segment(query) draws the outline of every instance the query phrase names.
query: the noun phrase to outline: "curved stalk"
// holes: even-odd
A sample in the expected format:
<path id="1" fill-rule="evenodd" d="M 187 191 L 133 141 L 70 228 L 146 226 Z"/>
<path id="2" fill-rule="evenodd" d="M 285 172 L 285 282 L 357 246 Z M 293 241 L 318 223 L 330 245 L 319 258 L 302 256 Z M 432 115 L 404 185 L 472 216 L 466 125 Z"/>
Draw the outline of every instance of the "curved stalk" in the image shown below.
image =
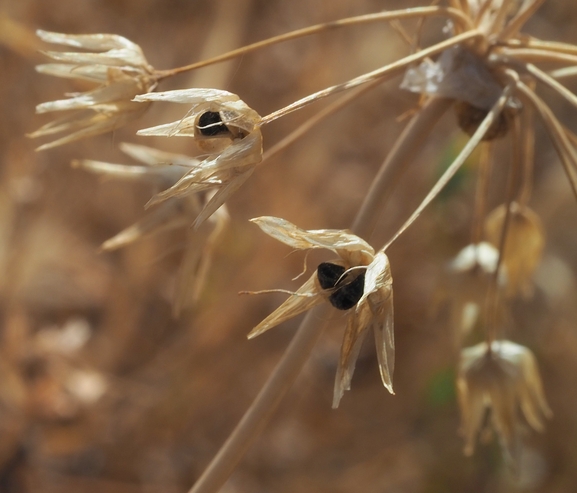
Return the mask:
<path id="1" fill-rule="evenodd" d="M 260 126 L 265 125 L 292 112 L 300 109 L 320 99 L 342 91 L 348 90 L 369 82 L 386 77 L 391 77 L 401 72 L 407 67 L 426 58 L 439 53 L 450 47 L 484 36 L 478 30 L 471 30 L 461 34 L 422 50 L 417 53 L 410 55 L 385 66 L 340 84 L 319 91 L 303 98 L 262 118 L 260 122 Z"/>
<path id="2" fill-rule="evenodd" d="M 173 69 L 163 70 L 154 72 L 158 80 L 181 73 L 232 59 L 237 57 L 278 43 L 343 27 L 408 18 L 435 16 L 445 16 L 455 20 L 464 30 L 473 28 L 470 20 L 463 13 L 456 9 L 437 6 L 431 6 L 377 13 L 352 17 L 311 26 L 273 37 L 239 48 L 209 59 Z"/>
<path id="3" fill-rule="evenodd" d="M 431 189 L 425 198 L 413 213 L 390 240 L 384 246 L 380 251 L 386 251 L 394 241 L 406 231 L 420 215 L 423 211 L 442 190 L 460 168 L 473 151 L 481 141 L 503 109 L 513 91 L 515 84 L 511 83 L 504 90 L 500 97 L 457 157 Z"/>

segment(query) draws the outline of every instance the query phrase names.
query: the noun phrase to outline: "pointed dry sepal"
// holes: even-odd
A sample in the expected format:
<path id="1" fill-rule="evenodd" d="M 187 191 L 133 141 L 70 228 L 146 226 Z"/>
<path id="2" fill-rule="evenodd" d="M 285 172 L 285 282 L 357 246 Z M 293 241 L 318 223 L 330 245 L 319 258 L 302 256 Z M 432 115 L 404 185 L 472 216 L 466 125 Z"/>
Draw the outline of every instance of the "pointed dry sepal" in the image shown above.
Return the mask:
<path id="1" fill-rule="evenodd" d="M 304 312 L 325 301 L 316 282 L 316 273 L 308 280 L 278 308 L 261 322 L 246 336 L 251 339 L 284 322 Z"/>
<path id="2" fill-rule="evenodd" d="M 541 259 L 545 243 L 543 226 L 538 216 L 529 207 L 520 205 L 516 203 L 511 203 L 510 214 L 503 255 L 503 262 L 507 271 L 506 292 L 508 296 L 518 296 L 529 297 L 533 291 L 532 277 Z M 491 212 L 485 222 L 486 239 L 495 245 L 499 245 L 500 243 L 506 216 L 506 205 L 501 205 Z"/>
<path id="3" fill-rule="evenodd" d="M 488 407 L 491 411 L 491 422 L 498 435 L 507 458 L 514 464 L 518 459 L 522 444 L 520 432 L 519 409 L 531 427 L 542 432 L 544 419 L 550 417 L 552 413 L 545 399 L 535 358 L 531 351 L 525 347 L 506 340 L 492 342 L 490 348 L 485 342 L 462 351 L 457 382 L 457 387 L 462 416 L 462 429 L 465 439 L 465 455 L 474 453 L 476 438 L 483 425 L 483 420 Z"/>
<path id="4" fill-rule="evenodd" d="M 374 335 L 377 354 L 382 382 L 389 392 L 394 394 L 392 380 L 394 368 L 394 322 L 392 278 L 388 258 L 383 252 L 379 252 L 367 268 L 365 273 L 363 293 L 357 304 L 355 312 L 349 316 L 342 345 L 335 383 L 333 401 L 333 408 L 337 408 L 345 391 L 349 390 L 356 362 L 364 339 L 368 331 L 372 328 Z"/>
<path id="5" fill-rule="evenodd" d="M 43 53 L 60 63 L 43 64 L 36 67 L 39 72 L 59 77 L 85 80 L 97 84 L 97 88 L 89 92 L 72 94 L 69 98 L 40 104 L 36 109 L 37 114 L 58 111 L 73 111 L 74 113 L 47 124 L 28 136 L 33 138 L 63 133 L 68 134 L 38 148 L 42 150 L 65 144 L 80 139 L 112 131 L 140 117 L 146 110 L 148 105 L 140 105 L 131 101 L 136 95 L 152 91 L 156 85 L 154 70 L 147 62 L 139 46 L 120 36 L 107 34 L 83 35 L 72 35 L 40 31 L 36 32 L 44 42 L 63 45 L 95 52 L 63 52 L 49 51 Z"/>
<path id="6" fill-rule="evenodd" d="M 326 300 L 338 310 L 349 311 L 334 387 L 333 407 L 337 408 L 344 392 L 349 389 L 359 351 L 367 332 L 372 328 L 375 338 L 380 371 L 384 386 L 393 394 L 392 378 L 394 362 L 393 303 L 392 278 L 388 258 L 384 252 L 375 253 L 373 248 L 361 238 L 345 230 L 303 230 L 286 220 L 274 217 L 259 217 L 252 220 L 268 235 L 297 250 L 326 249 L 338 254 L 339 258 L 319 265 L 314 275 L 295 293 L 249 334 L 250 339 Z"/>
<path id="7" fill-rule="evenodd" d="M 185 117 L 175 122 L 140 130 L 137 135 L 170 137 L 174 136 L 193 137 L 199 148 L 208 155 L 196 168 L 192 169 L 170 188 L 154 196 L 146 206 L 151 206 L 167 199 L 210 189 L 217 190 L 192 224 L 196 228 L 220 207 L 251 175 L 256 167 L 262 160 L 262 136 L 259 125 L 261 117 L 234 94 L 223 90 L 197 88 L 139 95 L 135 100 L 147 104 L 153 101 L 173 102 L 192 105 Z"/>
<path id="8" fill-rule="evenodd" d="M 332 230 L 328 229 L 312 230 L 302 230 L 285 219 L 268 216 L 250 219 L 261 228 L 265 233 L 279 241 L 297 250 L 314 249 L 327 249 L 336 253 L 347 262 L 358 262 L 357 258 L 363 257 L 362 260 L 372 259 L 375 250 L 361 238 L 346 230 Z"/>

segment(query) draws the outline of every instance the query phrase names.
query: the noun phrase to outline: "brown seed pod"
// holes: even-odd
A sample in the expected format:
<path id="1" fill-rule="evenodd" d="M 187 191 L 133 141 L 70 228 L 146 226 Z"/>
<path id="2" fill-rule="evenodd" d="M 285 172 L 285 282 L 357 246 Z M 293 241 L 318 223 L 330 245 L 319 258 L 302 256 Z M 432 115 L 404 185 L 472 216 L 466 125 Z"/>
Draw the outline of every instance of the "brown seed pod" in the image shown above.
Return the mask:
<path id="1" fill-rule="evenodd" d="M 454 109 L 459 127 L 471 137 L 487 115 L 489 111 L 474 106 L 466 101 L 456 101 L 454 105 Z M 499 116 L 495 122 L 491 126 L 483 138 L 482 141 L 490 141 L 505 136 L 508 131 L 511 121 L 514 115 L 513 109 L 506 108 Z"/>

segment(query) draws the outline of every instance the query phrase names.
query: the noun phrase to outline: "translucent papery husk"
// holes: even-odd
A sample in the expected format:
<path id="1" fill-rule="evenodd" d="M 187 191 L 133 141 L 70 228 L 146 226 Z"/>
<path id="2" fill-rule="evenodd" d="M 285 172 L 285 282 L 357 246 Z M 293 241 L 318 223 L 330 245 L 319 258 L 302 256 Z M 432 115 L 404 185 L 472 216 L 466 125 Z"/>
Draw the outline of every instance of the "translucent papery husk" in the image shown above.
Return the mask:
<path id="1" fill-rule="evenodd" d="M 256 130 L 261 119 L 260 115 L 245 103 L 235 94 L 223 90 L 199 88 L 179 90 L 138 95 L 134 100 L 138 102 L 148 102 L 153 101 L 183 103 L 192 105 L 186 116 L 178 121 L 149 128 L 138 131 L 138 135 L 172 136 L 180 136 L 207 139 L 222 139 L 224 136 L 213 136 L 209 138 L 199 134 L 198 120 L 201 115 L 207 112 L 219 113 L 223 124 L 243 131 L 243 136 Z M 224 139 L 230 137 L 225 135 Z"/>
<path id="2" fill-rule="evenodd" d="M 526 298 L 533 294 L 533 288 L 532 277 L 540 262 L 545 244 L 544 231 L 542 224 L 539 218 L 529 207 L 520 205 L 512 202 L 503 258 L 503 262 L 507 270 L 506 294 L 511 297 L 519 295 Z M 495 245 L 499 245 L 505 221 L 507 207 L 503 204 L 492 211 L 487 218 L 485 224 L 486 238 Z"/>
<path id="3" fill-rule="evenodd" d="M 503 88 L 485 63 L 483 59 L 465 47 L 456 45 L 443 51 L 436 62 L 427 59 L 416 67 L 408 68 L 400 87 L 403 89 L 425 95 L 445 97 L 455 100 L 455 110 L 459 127 L 469 135 L 473 135 L 486 116 L 489 111 L 502 94 Z M 511 99 L 481 140 L 489 141 L 503 136 L 507 133 L 512 115 L 517 111 L 519 104 L 516 100 Z"/>
<path id="4" fill-rule="evenodd" d="M 349 390 L 357 359 L 364 339 L 368 330 L 372 328 L 375 338 L 375 343 L 382 382 L 389 392 L 394 394 L 392 380 L 394 368 L 394 320 L 392 278 L 388 258 L 383 252 L 379 252 L 366 270 L 363 294 L 354 312 L 349 315 L 342 346 L 335 382 L 333 401 L 333 408 L 337 408 L 345 391 Z"/>
<path id="5" fill-rule="evenodd" d="M 491 420 L 508 459 L 515 463 L 518 459 L 522 443 L 520 434 L 519 409 L 531 427 L 542 432 L 544 419 L 551 416 L 551 411 L 546 403 L 536 361 L 531 351 L 522 346 L 506 340 L 492 342 L 490 349 L 486 342 L 462 350 L 457 384 L 458 396 L 462 414 L 462 430 L 465 437 L 465 455 L 471 455 L 474 451 L 476 438 L 481 428 L 486 408 L 491 408 Z"/>
<path id="6" fill-rule="evenodd" d="M 238 187 L 242 184 L 238 178 L 246 172 L 252 172 L 254 168 L 262 159 L 262 138 L 260 130 L 256 130 L 244 138 L 235 140 L 221 153 L 214 157 L 209 158 L 199 163 L 197 167 L 192 169 L 170 188 L 154 196 L 148 203 L 147 207 L 172 197 L 176 197 L 206 189 L 222 186 L 234 180 Z"/>
<path id="7" fill-rule="evenodd" d="M 455 46 L 443 51 L 436 62 L 427 59 L 418 66 L 407 69 L 400 88 L 416 93 L 444 97 L 467 102 L 480 109 L 490 110 L 504 90 L 487 67 L 482 59 L 466 48 L 461 46 Z"/>
<path id="8" fill-rule="evenodd" d="M 86 50 L 97 51 L 103 53 L 61 52 L 45 52 L 46 55 L 56 60 L 63 61 L 71 64 L 84 65 L 131 66 L 153 71 L 152 67 L 147 63 L 142 51 L 138 45 L 119 35 L 105 34 L 74 35 L 37 30 L 37 34 L 44 42 L 63 45 Z"/>
<path id="9" fill-rule="evenodd" d="M 137 104 L 131 101 L 135 95 L 149 88 L 141 81 L 125 75 L 120 72 L 115 72 L 111 77 L 110 83 L 91 91 L 74 95 L 72 98 L 43 103 L 36 106 L 36 112 L 38 114 L 55 111 L 65 111 L 83 109 L 87 109 L 94 106 L 98 107 L 104 105 L 111 103 L 123 103 L 132 106 L 136 109 Z M 112 72 L 111 68 L 108 72 Z"/>
<path id="10" fill-rule="evenodd" d="M 251 339 L 280 324 L 324 302 L 325 299 L 320 290 L 317 283 L 317 273 L 316 272 L 292 295 L 272 313 L 261 322 L 248 334 L 248 338 Z"/>
<path id="11" fill-rule="evenodd" d="M 28 136 L 32 138 L 65 132 L 69 132 L 66 136 L 39 147 L 39 151 L 114 130 L 141 116 L 150 104 L 140 105 L 132 101 L 136 95 L 152 91 L 157 83 L 153 69 L 146 60 L 139 46 L 120 36 L 103 34 L 87 35 L 71 35 L 41 31 L 36 32 L 43 41 L 88 50 L 97 51 L 99 53 L 47 51 L 45 55 L 61 63 L 42 64 L 37 67 L 37 71 L 53 76 L 85 80 L 98 84 L 96 89 L 82 93 L 73 93 L 66 99 L 43 103 L 36 107 L 36 113 L 44 113 L 56 111 L 73 111 L 74 113 L 42 127 Z"/>
<path id="12" fill-rule="evenodd" d="M 369 265 L 373 259 L 374 249 L 361 238 L 346 230 L 332 230 L 328 229 L 314 230 L 304 230 L 284 219 L 270 216 L 263 216 L 250 220 L 259 226 L 266 234 L 291 247 L 299 250 L 308 249 L 327 249 L 336 253 L 344 260 L 348 267 L 362 265 Z"/>
<path id="13" fill-rule="evenodd" d="M 30 139 L 65 132 L 72 132 L 67 135 L 56 140 L 40 146 L 35 150 L 39 151 L 49 149 L 75 141 L 109 132 L 122 127 L 130 122 L 139 118 L 147 111 L 147 106 L 129 102 L 119 102 L 93 106 L 89 109 L 80 110 L 43 126 L 39 129 L 27 135 Z"/>

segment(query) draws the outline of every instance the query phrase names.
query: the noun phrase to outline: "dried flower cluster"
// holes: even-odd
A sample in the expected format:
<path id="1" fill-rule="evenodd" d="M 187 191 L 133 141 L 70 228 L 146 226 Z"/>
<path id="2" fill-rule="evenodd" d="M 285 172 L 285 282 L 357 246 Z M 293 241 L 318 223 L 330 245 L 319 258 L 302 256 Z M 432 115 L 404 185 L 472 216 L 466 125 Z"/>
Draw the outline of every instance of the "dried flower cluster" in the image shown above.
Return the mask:
<path id="1" fill-rule="evenodd" d="M 535 359 L 529 349 L 504 339 L 504 314 L 511 299 L 533 295 L 532 278 L 545 246 L 543 225 L 529 205 L 533 173 L 534 114 L 542 120 L 577 197 L 577 151 L 574 138 L 537 94 L 536 86 L 544 85 L 576 107 L 577 97 L 560 83 L 560 79 L 577 72 L 576 46 L 544 41 L 519 33 L 543 1 L 453 0 L 448 7 L 435 6 L 381 13 L 312 27 L 270 40 L 269 44 L 331 28 L 360 23 L 444 16 L 447 21 L 443 40 L 374 71 L 320 91 L 263 117 L 232 93 L 223 90 L 195 88 L 153 93 L 159 79 L 171 76 L 171 71 L 154 72 L 138 47 L 126 39 L 110 35 L 72 35 L 38 32 L 42 40 L 103 53 L 46 53 L 62 63 L 42 65 L 38 70 L 55 76 L 85 79 L 100 85 L 96 90 L 38 106 L 37 112 L 75 110 L 71 117 L 42 126 L 32 137 L 68 132 L 67 136 L 40 147 L 44 149 L 114 129 L 140 116 L 151 103 L 172 102 L 188 105 L 181 120 L 137 131 L 140 136 L 190 137 L 201 155 L 191 158 L 125 144 L 122 148 L 145 165 L 131 166 L 80 160 L 82 168 L 120 178 L 153 178 L 165 188 L 147 203 L 158 208 L 143 220 L 104 243 L 104 249 L 115 249 L 154 231 L 193 223 L 191 256 L 183 269 L 185 294 L 206 269 L 208 255 L 226 219 L 222 207 L 263 161 L 262 126 L 324 97 L 363 85 L 369 87 L 403 73 L 401 88 L 421 95 L 423 104 L 414 117 L 427 113 L 427 103 L 442 97 L 451 101 L 458 126 L 471 138 L 417 208 L 388 243 L 378 250 L 362 239 L 370 230 L 304 230 L 281 218 L 261 216 L 252 220 L 267 234 L 296 250 L 323 249 L 334 252 L 336 258 L 319 264 L 309 279 L 249 333 L 249 339 L 324 302 L 348 313 L 334 389 L 333 407 L 337 407 L 350 382 L 362 343 L 371 328 L 375 336 L 378 361 L 383 384 L 393 394 L 394 341 L 392 275 L 386 251 L 434 199 L 478 146 L 482 146 L 470 244 L 462 249 L 450 264 L 448 295 L 452 300 L 452 329 L 457 331 L 460 346 L 480 337 L 486 341 L 462 350 L 457 385 L 462 413 L 467 455 L 473 452 L 475 440 L 487 409 L 491 410 L 491 422 L 508 457 L 515 460 L 522 445 L 520 415 L 536 430 L 542 430 L 544 418 L 551 414 L 545 400 Z M 491 185 L 492 142 L 497 139 L 510 142 L 511 158 L 499 164 L 509 171 L 507 191 L 497 208 L 487 213 L 488 191 Z M 204 235 L 198 229 L 209 217 L 216 217 L 216 228 Z M 563 68 L 549 73 L 536 66 L 542 62 L 562 64 Z M 233 52 L 230 57 L 261 47 L 257 44 Z M 200 64 L 173 70 L 173 74 L 194 68 Z M 179 295 L 178 312 L 187 295 Z M 373 219 L 384 212 L 370 210 Z M 361 212 L 361 224 L 368 222 Z"/>

